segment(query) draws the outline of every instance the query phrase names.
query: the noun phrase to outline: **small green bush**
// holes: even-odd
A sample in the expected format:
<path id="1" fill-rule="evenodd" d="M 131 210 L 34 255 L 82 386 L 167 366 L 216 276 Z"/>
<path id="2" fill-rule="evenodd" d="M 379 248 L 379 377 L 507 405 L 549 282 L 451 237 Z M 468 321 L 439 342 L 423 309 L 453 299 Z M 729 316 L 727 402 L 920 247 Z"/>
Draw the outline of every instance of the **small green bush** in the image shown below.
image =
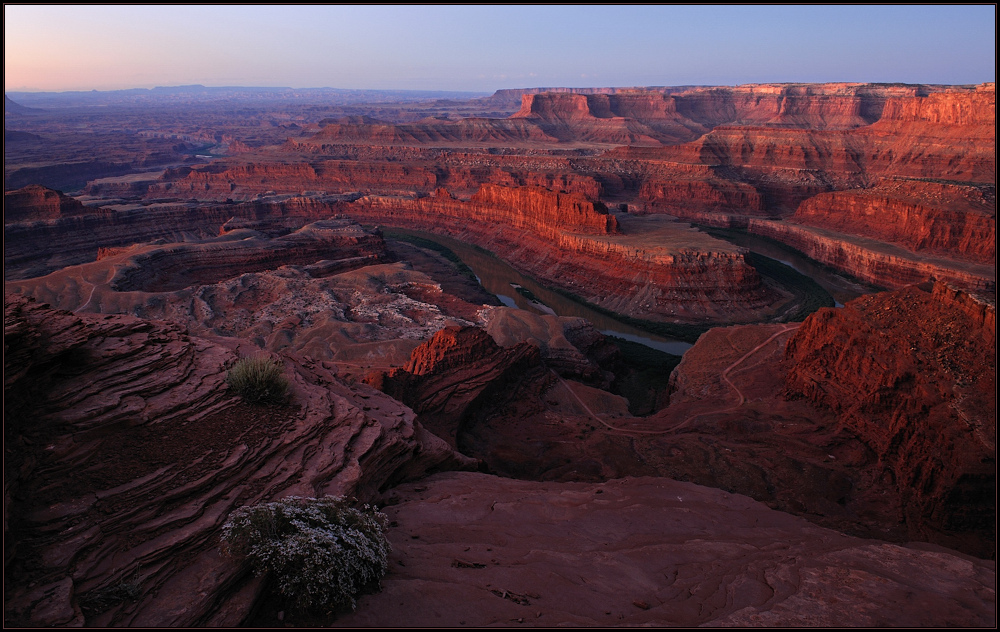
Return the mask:
<path id="1" fill-rule="evenodd" d="M 279 501 L 237 509 L 222 527 L 222 538 L 226 552 L 237 557 L 245 556 L 259 574 L 272 573 L 281 593 L 293 600 L 295 605 L 304 609 L 331 609 L 345 606 L 356 607 L 355 596 L 365 588 L 375 585 L 387 570 L 387 557 L 391 548 L 383 533 L 387 526 L 386 516 L 366 506 L 360 510 L 350 507 L 344 498 L 326 497 L 321 499 L 289 497 Z"/>
<path id="2" fill-rule="evenodd" d="M 283 374 L 283 365 L 265 356 L 250 358 L 241 358 L 227 373 L 226 381 L 230 388 L 242 397 L 244 401 L 252 404 L 283 403 L 287 402 L 289 382 Z"/>

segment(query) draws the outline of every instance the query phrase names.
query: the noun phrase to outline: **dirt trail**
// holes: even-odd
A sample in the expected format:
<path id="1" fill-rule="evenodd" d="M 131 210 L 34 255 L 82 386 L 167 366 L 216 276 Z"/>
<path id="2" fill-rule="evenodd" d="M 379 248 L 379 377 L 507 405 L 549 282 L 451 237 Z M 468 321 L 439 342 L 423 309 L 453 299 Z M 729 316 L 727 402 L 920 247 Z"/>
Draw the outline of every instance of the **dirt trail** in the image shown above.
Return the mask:
<path id="1" fill-rule="evenodd" d="M 738 401 L 735 405 L 727 408 L 701 412 L 689 417 L 670 429 L 646 430 L 619 427 L 609 424 L 587 406 L 561 376 L 553 370 L 551 371 L 573 397 L 588 414 L 593 419 L 609 430 L 618 433 L 629 435 L 658 435 L 674 433 L 688 426 L 691 422 L 700 417 L 719 413 L 730 412 L 739 408 L 746 402 L 746 398 L 742 391 L 735 385 L 729 377 L 732 371 L 773 341 L 780 336 L 799 327 L 800 322 L 786 326 L 773 334 L 725 368 L 721 374 L 722 379 L 737 395 Z"/>
<path id="2" fill-rule="evenodd" d="M 742 391 L 730 380 L 729 376 L 732 370 L 747 360 L 754 354 L 780 336 L 787 332 L 798 328 L 802 323 L 797 323 L 787 326 L 773 334 L 764 341 L 750 350 L 737 360 L 724 369 L 721 375 L 724 382 L 730 386 L 736 393 L 738 397 L 738 403 L 728 408 L 709 411 L 704 411 L 691 416 L 672 428 L 667 432 L 675 432 L 690 425 L 691 422 L 699 417 L 720 413 L 730 412 L 739 408 L 745 403 L 746 399 Z"/>

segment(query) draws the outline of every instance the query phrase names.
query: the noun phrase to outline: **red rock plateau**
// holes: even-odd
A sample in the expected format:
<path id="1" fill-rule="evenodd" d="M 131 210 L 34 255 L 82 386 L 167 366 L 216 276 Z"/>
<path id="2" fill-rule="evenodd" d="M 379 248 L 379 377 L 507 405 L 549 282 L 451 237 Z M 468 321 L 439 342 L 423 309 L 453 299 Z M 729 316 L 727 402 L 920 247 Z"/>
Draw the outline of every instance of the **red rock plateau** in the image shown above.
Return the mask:
<path id="1" fill-rule="evenodd" d="M 88 211 L 78 200 L 64 195 L 60 192 L 38 185 L 30 185 L 19 190 L 6 192 L 4 198 L 4 224 L 15 222 L 56 219 L 84 214 Z"/>
<path id="2" fill-rule="evenodd" d="M 525 89 L 465 100 L 328 91 L 210 88 L 30 96 L 5 108 L 4 274 L 5 278 L 5 623 L 12 626 L 644 625 L 995 626 L 996 484 L 996 230 L 995 87 L 885 84 L 778 84 L 729 87 Z M 382 592 L 362 597 L 355 613 L 296 612 L 220 548 L 220 526 L 238 507 L 291 495 L 347 494 L 386 508 L 394 552 Z M 289 405 L 249 406 L 227 389 L 226 372 L 239 356 L 278 358 L 292 386 Z M 698 341 L 680 358 L 600 333 L 606 329 L 656 347 L 665 329 Z M 458 260 L 470 250 L 511 271 L 497 290 Z M 810 260 L 810 280 L 778 262 L 786 245 Z M 558 298 L 632 330 L 596 325 L 554 302 Z M 843 307 L 835 308 L 819 274 L 837 274 Z"/>

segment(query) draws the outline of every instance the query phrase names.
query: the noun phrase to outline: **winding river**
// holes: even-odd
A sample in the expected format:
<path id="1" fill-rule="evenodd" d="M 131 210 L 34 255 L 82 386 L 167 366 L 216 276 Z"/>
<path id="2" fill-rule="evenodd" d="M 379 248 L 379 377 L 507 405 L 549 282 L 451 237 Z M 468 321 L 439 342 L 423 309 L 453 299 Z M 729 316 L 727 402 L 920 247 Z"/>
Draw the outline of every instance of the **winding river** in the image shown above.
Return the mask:
<path id="1" fill-rule="evenodd" d="M 553 291 L 525 276 L 495 256 L 479 248 L 451 238 L 435 234 L 392 227 L 393 231 L 432 241 L 451 250 L 474 272 L 481 285 L 488 291 L 497 296 L 504 305 L 542 314 L 555 314 L 561 316 L 575 316 L 587 319 L 602 333 L 645 345 L 664 352 L 680 356 L 693 345 L 689 343 L 656 335 L 621 322 Z M 520 286 L 538 300 L 534 302 L 516 290 Z"/>
<path id="2" fill-rule="evenodd" d="M 834 298 L 837 307 L 841 307 L 847 302 L 862 295 L 879 291 L 878 288 L 848 279 L 799 252 L 773 240 L 742 231 L 710 228 L 704 230 L 713 236 L 785 264 L 816 282 Z"/>
<path id="3" fill-rule="evenodd" d="M 657 350 L 680 356 L 693 345 L 686 342 L 656 335 L 619 321 L 553 291 L 525 276 L 495 256 L 482 249 L 455 239 L 431 233 L 402 229 L 394 227 L 393 231 L 434 242 L 449 249 L 474 272 L 481 285 L 505 305 L 541 314 L 582 317 L 592 322 L 601 333 L 642 344 Z M 875 290 L 844 278 L 797 252 L 770 240 L 737 231 L 712 230 L 712 235 L 776 260 L 813 279 L 833 296 L 838 308 L 847 301 Z"/>

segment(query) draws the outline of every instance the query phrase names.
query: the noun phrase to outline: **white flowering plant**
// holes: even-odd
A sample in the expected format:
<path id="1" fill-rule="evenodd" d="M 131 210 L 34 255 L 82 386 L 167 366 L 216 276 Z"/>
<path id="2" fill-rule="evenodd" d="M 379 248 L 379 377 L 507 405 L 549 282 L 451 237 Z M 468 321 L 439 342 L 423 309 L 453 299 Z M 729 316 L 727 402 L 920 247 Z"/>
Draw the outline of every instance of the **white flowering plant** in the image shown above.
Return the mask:
<path id="1" fill-rule="evenodd" d="M 387 516 L 366 505 L 360 509 L 353 508 L 345 498 L 327 496 L 323 498 L 288 497 L 279 501 L 240 508 L 232 514 L 222 528 L 223 550 L 235 557 L 245 557 L 259 574 L 271 573 L 281 593 L 293 600 L 295 605 L 304 609 L 331 609 L 345 606 L 356 607 L 355 596 L 365 589 L 374 586 L 387 570 L 387 558 L 391 548 L 383 533 L 387 527 Z"/>

